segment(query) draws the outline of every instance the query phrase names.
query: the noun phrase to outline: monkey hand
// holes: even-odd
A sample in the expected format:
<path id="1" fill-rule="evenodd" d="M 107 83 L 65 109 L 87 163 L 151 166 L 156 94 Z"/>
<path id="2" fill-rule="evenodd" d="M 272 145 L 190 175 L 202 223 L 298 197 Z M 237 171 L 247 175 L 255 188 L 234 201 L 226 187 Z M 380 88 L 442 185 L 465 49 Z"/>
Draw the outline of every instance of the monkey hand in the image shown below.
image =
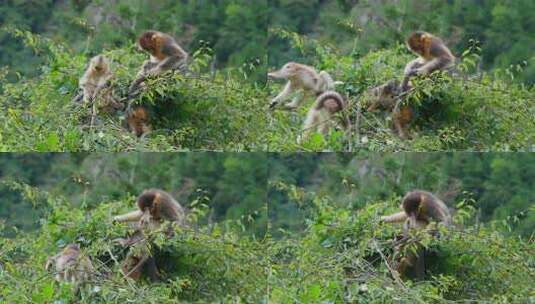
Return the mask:
<path id="1" fill-rule="evenodd" d="M 421 73 L 420 69 L 412 69 L 405 75 L 408 76 L 414 76 L 421 75 Z"/>
<path id="2" fill-rule="evenodd" d="M 273 100 L 270 104 L 269 107 L 270 110 L 276 109 L 274 108 L 278 105 L 278 101 Z"/>

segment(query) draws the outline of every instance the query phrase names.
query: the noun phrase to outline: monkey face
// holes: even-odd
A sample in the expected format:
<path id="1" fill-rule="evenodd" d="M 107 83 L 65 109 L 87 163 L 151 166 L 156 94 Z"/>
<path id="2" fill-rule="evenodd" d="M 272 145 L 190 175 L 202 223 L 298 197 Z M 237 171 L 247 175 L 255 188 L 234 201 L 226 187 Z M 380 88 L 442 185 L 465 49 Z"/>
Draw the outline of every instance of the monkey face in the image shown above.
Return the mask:
<path id="1" fill-rule="evenodd" d="M 268 73 L 268 77 L 274 79 L 280 79 L 287 80 L 293 76 L 297 74 L 298 67 L 294 62 L 290 62 L 286 64 L 280 69 L 280 70 Z"/>
<path id="2" fill-rule="evenodd" d="M 409 37 L 406 42 L 408 49 L 420 55 L 424 55 L 424 48 L 423 39 L 424 33 L 422 32 L 413 32 Z"/>
<path id="3" fill-rule="evenodd" d="M 93 57 L 91 61 L 91 65 L 94 71 L 98 73 L 104 72 L 107 71 L 108 67 L 108 63 L 106 58 L 104 56 L 100 55 Z"/>
<path id="4" fill-rule="evenodd" d="M 157 32 L 155 31 L 148 31 L 141 34 L 141 35 L 138 39 L 137 46 L 140 51 L 147 51 L 151 53 L 155 52 L 157 47 L 156 44 L 155 38 L 157 37 Z"/>
<path id="5" fill-rule="evenodd" d="M 375 111 L 378 108 L 382 108 L 390 110 L 394 107 L 399 90 L 399 83 L 393 80 L 383 85 L 374 88 L 369 91 L 367 95 L 369 104 L 368 111 L 371 112 Z"/>

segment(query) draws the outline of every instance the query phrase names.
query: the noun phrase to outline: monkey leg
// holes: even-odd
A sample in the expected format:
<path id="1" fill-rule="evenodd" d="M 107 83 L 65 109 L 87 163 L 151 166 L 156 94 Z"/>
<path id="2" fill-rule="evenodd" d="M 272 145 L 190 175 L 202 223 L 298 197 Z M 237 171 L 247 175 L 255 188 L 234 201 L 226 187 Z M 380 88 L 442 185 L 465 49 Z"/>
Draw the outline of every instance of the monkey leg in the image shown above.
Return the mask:
<path id="1" fill-rule="evenodd" d="M 403 106 L 398 110 L 400 111 L 394 111 L 392 114 L 392 119 L 394 126 L 395 129 L 398 136 L 403 139 L 407 139 L 408 137 L 407 133 L 408 125 L 410 121 L 412 116 L 412 112 L 408 106 Z"/>
<path id="2" fill-rule="evenodd" d="M 406 279 L 419 280 L 423 280 L 425 277 L 425 248 L 418 244 L 416 250 L 417 251 L 407 250 L 406 249 L 407 244 L 401 244 L 395 251 L 397 252 L 396 255 L 404 252 L 404 256 L 399 258 L 396 269 L 402 278 Z"/>
<path id="3" fill-rule="evenodd" d="M 292 85 L 291 82 L 287 82 L 287 83 L 281 92 L 274 98 L 272 100 L 269 106 L 270 109 L 272 109 L 281 101 L 285 100 L 295 89 Z"/>
<path id="4" fill-rule="evenodd" d="M 157 267 L 156 261 L 154 257 L 149 257 L 146 261 L 144 267 L 145 272 L 149 279 L 153 282 L 161 281 L 160 280 L 160 275 L 159 271 Z"/>
<path id="5" fill-rule="evenodd" d="M 299 95 L 295 97 L 294 97 L 291 102 L 284 105 L 284 108 L 288 110 L 294 110 L 298 108 L 306 97 L 305 95 Z"/>

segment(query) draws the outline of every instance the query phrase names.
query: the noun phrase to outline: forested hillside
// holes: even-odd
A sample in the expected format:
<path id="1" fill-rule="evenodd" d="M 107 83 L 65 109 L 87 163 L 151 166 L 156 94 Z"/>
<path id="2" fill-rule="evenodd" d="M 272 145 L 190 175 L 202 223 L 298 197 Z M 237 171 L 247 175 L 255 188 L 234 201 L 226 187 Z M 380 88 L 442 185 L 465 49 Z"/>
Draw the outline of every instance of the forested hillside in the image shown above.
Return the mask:
<path id="1" fill-rule="evenodd" d="M 15 229 L 22 230 L 33 230 L 41 225 L 35 218 L 48 212 L 46 208 L 38 206 L 47 203 L 41 199 L 32 209 L 32 201 L 21 196 L 24 189 L 12 184 L 27 184 L 51 195 L 64 197 L 73 206 L 92 209 L 104 202 L 126 201 L 148 188 L 158 187 L 172 193 L 185 208 L 194 205 L 208 205 L 209 221 L 240 220 L 245 215 L 255 216 L 255 223 L 246 230 L 262 235 L 266 233 L 266 214 L 261 212 L 265 205 L 267 176 L 267 155 L 262 153 L 239 154 L 223 153 L 174 154 L 170 153 L 98 154 L 44 154 L 3 154 L 0 158 L 0 195 L 5 203 L 0 204 L 0 218 L 5 219 L 9 234 Z"/>
<path id="2" fill-rule="evenodd" d="M 419 153 L 372 155 L 366 153 L 356 154 L 325 154 L 277 155 L 270 163 L 269 220 L 274 242 L 270 249 L 270 297 L 274 303 L 453 303 L 463 302 L 484 303 L 529 303 L 535 300 L 532 279 L 535 275 L 534 254 L 535 193 L 531 189 L 534 156 L 529 154 Z M 454 225 L 448 229 L 441 229 L 438 237 L 419 231 L 402 238 L 402 225 L 392 225 L 379 221 L 380 216 L 398 212 L 401 198 L 413 189 L 425 189 L 433 192 L 448 205 L 452 213 Z M 400 280 L 395 267 L 399 254 L 399 246 L 404 242 L 411 244 L 405 251 L 405 257 L 423 246 L 426 272 L 424 280 Z"/>
<path id="3" fill-rule="evenodd" d="M 269 21 L 271 27 L 280 27 L 318 40 L 322 43 L 333 45 L 344 53 L 359 57 L 371 51 L 395 46 L 404 39 L 407 33 L 414 30 L 426 30 L 444 38 L 455 54 L 460 55 L 470 46 L 472 41 L 478 41 L 481 47 L 482 68 L 487 71 L 495 68 L 515 70 L 515 79 L 530 84 L 535 84 L 535 50 L 531 47 L 535 42 L 535 25 L 531 13 L 535 8 L 535 2 L 528 0 L 509 1 L 499 0 L 474 1 L 454 0 L 450 1 L 434 0 L 389 0 L 329 1 L 271 0 L 269 4 Z M 269 41 L 269 60 L 271 66 L 276 66 L 300 56 L 297 50 L 289 50 L 289 43 L 273 35 Z M 516 71 L 516 65 L 521 66 L 521 71 Z"/>
<path id="4" fill-rule="evenodd" d="M 10 303 L 45 303 L 54 301 L 88 303 L 130 302 L 137 303 L 153 302 L 310 303 L 322 302 L 405 303 L 447 303 L 468 301 L 478 303 L 531 303 L 534 299 L 532 279 L 535 274 L 533 231 L 535 220 L 535 193 L 532 187 L 535 157 L 529 154 L 471 153 L 437 154 L 402 153 L 389 155 L 332 153 L 304 154 L 222 153 L 142 154 L 43 154 L 5 155 L 1 156 L 0 203 L 0 301 Z M 134 198 L 144 189 L 156 186 L 169 191 L 187 210 L 187 225 L 175 228 L 173 236 L 162 237 L 157 230 L 147 235 L 163 280 L 156 282 L 126 280 L 119 270 L 129 251 L 113 241 L 132 232 L 129 227 L 113 221 L 113 216 L 135 209 Z M 412 189 L 425 189 L 433 192 L 447 204 L 453 219 L 452 226 L 440 227 L 438 236 L 423 230 L 410 233 L 404 240 L 409 243 L 405 255 L 418 248 L 425 248 L 426 272 L 423 280 L 401 279 L 393 266 L 400 253 L 398 247 L 402 227 L 381 222 L 379 217 L 399 211 L 400 198 Z M 55 272 L 44 270 L 45 261 L 69 243 L 77 243 L 95 266 L 88 281 L 81 285 L 55 281 Z"/>
<path id="5" fill-rule="evenodd" d="M 535 140 L 535 91 L 531 77 L 533 28 L 525 12 L 533 5 L 530 1 L 518 1 L 504 9 L 501 1 L 473 5 L 460 1 L 447 2 L 439 1 L 361 1 L 357 3 L 340 1 L 277 2 L 254 1 L 246 5 L 240 1 L 223 1 L 209 4 L 203 1 L 138 1 L 90 2 L 53 1 L 34 6 L 25 1 L 3 6 L 1 43 L 6 46 L 1 60 L 6 66 L 0 74 L 0 118 L 2 125 L 0 151 L 187 151 L 194 150 L 255 151 L 442 151 L 448 150 L 491 151 L 532 151 Z M 267 60 L 271 71 L 287 61 L 297 61 L 330 73 L 338 83 L 335 89 L 347 99 L 348 106 L 343 112 L 349 119 L 351 127 L 345 132 L 333 130 L 325 136 L 315 134 L 299 142 L 303 134 L 302 125 L 312 100 L 296 111 L 269 110 L 268 104 L 283 86 L 271 81 L 266 85 Z M 364 95 L 369 89 L 393 79 L 401 81 L 403 68 L 414 56 L 402 45 L 408 33 L 419 28 L 429 31 L 444 39 L 457 58 L 455 73 L 436 75 L 414 81 L 414 89 L 403 98 L 403 104 L 413 109 L 413 116 L 408 129 L 408 139 L 401 139 L 392 132 L 392 118 L 386 113 L 369 113 Z M 110 84 L 114 98 L 147 108 L 152 131 L 139 138 L 126 129 L 127 112 L 98 115 L 95 124 L 87 109 L 71 101 L 78 93 L 79 80 L 92 56 L 101 53 L 110 59 L 113 77 Z M 130 98 L 127 90 L 148 54 L 136 52 L 134 41 L 142 31 L 151 28 L 169 32 L 190 54 L 188 72 L 167 74 L 149 79 L 140 95 Z M 499 25 L 504 23 L 515 24 L 506 32 Z M 148 11 L 156 11 L 162 14 L 144 14 Z"/>

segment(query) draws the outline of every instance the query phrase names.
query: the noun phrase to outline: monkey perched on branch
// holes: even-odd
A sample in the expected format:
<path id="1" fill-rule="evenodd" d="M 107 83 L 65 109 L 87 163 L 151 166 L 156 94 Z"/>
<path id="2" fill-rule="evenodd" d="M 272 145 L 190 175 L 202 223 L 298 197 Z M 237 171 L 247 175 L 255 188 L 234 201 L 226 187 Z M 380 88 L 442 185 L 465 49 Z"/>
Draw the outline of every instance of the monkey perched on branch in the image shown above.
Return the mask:
<path id="1" fill-rule="evenodd" d="M 443 41 L 439 38 L 429 33 L 421 31 L 411 33 L 406 42 L 408 49 L 420 57 L 406 64 L 404 75 L 404 79 L 401 87 L 403 91 L 407 91 L 410 87 L 410 78 L 414 76 L 423 76 L 428 75 L 438 70 L 446 70 L 454 64 L 455 58 Z"/>
<path id="2" fill-rule="evenodd" d="M 382 216 L 381 221 L 388 223 L 399 223 L 404 222 L 404 235 L 407 236 L 410 229 L 418 229 L 416 230 L 426 229 L 432 221 L 444 224 L 446 226 L 451 225 L 451 215 L 446 205 L 432 193 L 425 191 L 416 190 L 407 193 L 403 199 L 400 207 L 403 211 L 387 216 Z M 416 249 L 414 253 L 412 250 L 404 250 L 408 243 L 402 243 L 395 248 L 396 253 L 405 252 L 405 255 L 397 262 L 397 269 L 398 273 L 405 277 L 412 277 L 418 279 L 423 279 L 425 272 L 425 263 L 424 258 L 426 250 L 420 245 L 416 244 Z"/>
<path id="3" fill-rule="evenodd" d="M 49 270 L 53 265 L 55 273 L 55 279 L 59 282 L 67 282 L 75 284 L 80 284 L 89 280 L 94 275 L 94 268 L 89 258 L 81 255 L 79 244 L 68 244 L 61 252 L 54 256 L 49 258 L 45 266 L 45 270 Z"/>
<path id="4" fill-rule="evenodd" d="M 137 46 L 139 50 L 144 51 L 150 54 L 150 58 L 144 62 L 135 79 L 130 86 L 128 99 L 135 95 L 145 81 L 146 77 L 160 75 L 171 70 L 185 70 L 188 58 L 188 53 L 183 50 L 178 44 L 172 36 L 158 31 L 146 31 L 139 36 L 137 42 Z M 150 131 L 149 119 L 147 111 L 143 106 L 137 106 L 133 109 L 129 106 L 126 115 L 127 124 L 130 130 L 138 137 Z"/>
<path id="5" fill-rule="evenodd" d="M 102 55 L 97 55 L 90 60 L 88 67 L 79 81 L 79 86 L 82 91 L 82 93 L 74 98 L 74 102 L 83 101 L 83 105 L 91 105 L 91 125 L 93 125 L 97 112 L 101 111 L 109 114 L 115 110 L 122 110 L 124 107 L 122 103 L 116 101 L 109 86 L 109 82 L 113 75 L 110 68 L 110 64 L 107 58 Z"/>
<path id="6" fill-rule="evenodd" d="M 131 85 L 129 90 L 130 94 L 137 91 L 147 76 L 155 76 L 160 75 L 170 70 L 182 70 L 186 68 L 188 55 L 178 44 L 172 36 L 158 31 L 146 31 L 140 35 L 137 41 L 137 45 L 139 50 L 147 52 L 150 54 L 150 59 L 145 61 L 142 66 L 137 75 L 137 77 Z"/>
<path id="7" fill-rule="evenodd" d="M 391 112 L 391 116 L 394 128 L 398 136 L 402 138 L 408 138 L 407 132 L 408 126 L 412 118 L 412 111 L 408 105 L 400 105 L 398 110 L 396 109 L 396 105 L 400 100 L 402 92 L 399 81 L 395 80 L 392 80 L 384 84 L 373 88 L 368 91 L 365 96 L 369 104 L 367 111 L 369 112 L 373 112 L 380 108 L 384 109 L 389 112 Z"/>
<path id="8" fill-rule="evenodd" d="M 328 133 L 329 129 L 333 126 L 333 121 L 334 116 L 340 113 L 340 124 L 339 124 L 344 131 L 348 129 L 350 124 L 348 117 L 343 112 L 347 106 L 344 98 L 338 93 L 334 91 L 326 91 L 317 97 L 314 105 L 310 108 L 303 126 L 303 132 L 302 136 L 299 140 L 299 142 L 304 138 L 308 137 L 312 131 L 317 130 L 324 136 Z"/>
<path id="9" fill-rule="evenodd" d="M 309 66 L 293 62 L 287 62 L 280 70 L 268 73 L 269 78 L 285 80 L 288 81 L 282 91 L 271 101 L 270 108 L 273 108 L 281 102 L 286 100 L 294 93 L 299 93 L 299 95 L 294 97 L 292 102 L 284 105 L 284 108 L 291 110 L 298 108 L 304 99 L 312 96 L 316 97 L 326 91 L 334 89 L 335 83 L 330 75 L 324 71 L 317 73 L 315 69 Z"/>
<path id="10" fill-rule="evenodd" d="M 114 221 L 131 223 L 136 230 L 132 236 L 126 239 L 118 239 L 117 241 L 125 247 L 135 246 L 142 247 L 139 254 L 130 253 L 123 264 L 122 269 L 125 276 L 136 280 L 140 278 L 142 272 L 145 270 L 148 274 L 152 281 L 156 281 L 159 277 L 158 269 L 154 259 L 147 248 L 146 238 L 143 231 L 147 230 L 152 231 L 160 227 L 165 220 L 180 225 L 185 225 L 185 211 L 168 192 L 158 189 L 151 189 L 143 191 L 138 197 L 137 202 L 138 210 L 114 217 Z M 171 229 L 168 233 L 171 234 Z"/>
<path id="11" fill-rule="evenodd" d="M 387 223 L 394 223 L 405 222 L 404 227 L 406 231 L 411 228 L 425 228 L 432 221 L 442 223 L 446 226 L 449 226 L 451 222 L 451 216 L 447 207 L 443 202 L 430 192 L 418 190 L 415 190 L 407 193 L 402 200 L 401 206 L 400 206 L 403 211 L 387 216 L 381 217 L 381 220 Z"/>

